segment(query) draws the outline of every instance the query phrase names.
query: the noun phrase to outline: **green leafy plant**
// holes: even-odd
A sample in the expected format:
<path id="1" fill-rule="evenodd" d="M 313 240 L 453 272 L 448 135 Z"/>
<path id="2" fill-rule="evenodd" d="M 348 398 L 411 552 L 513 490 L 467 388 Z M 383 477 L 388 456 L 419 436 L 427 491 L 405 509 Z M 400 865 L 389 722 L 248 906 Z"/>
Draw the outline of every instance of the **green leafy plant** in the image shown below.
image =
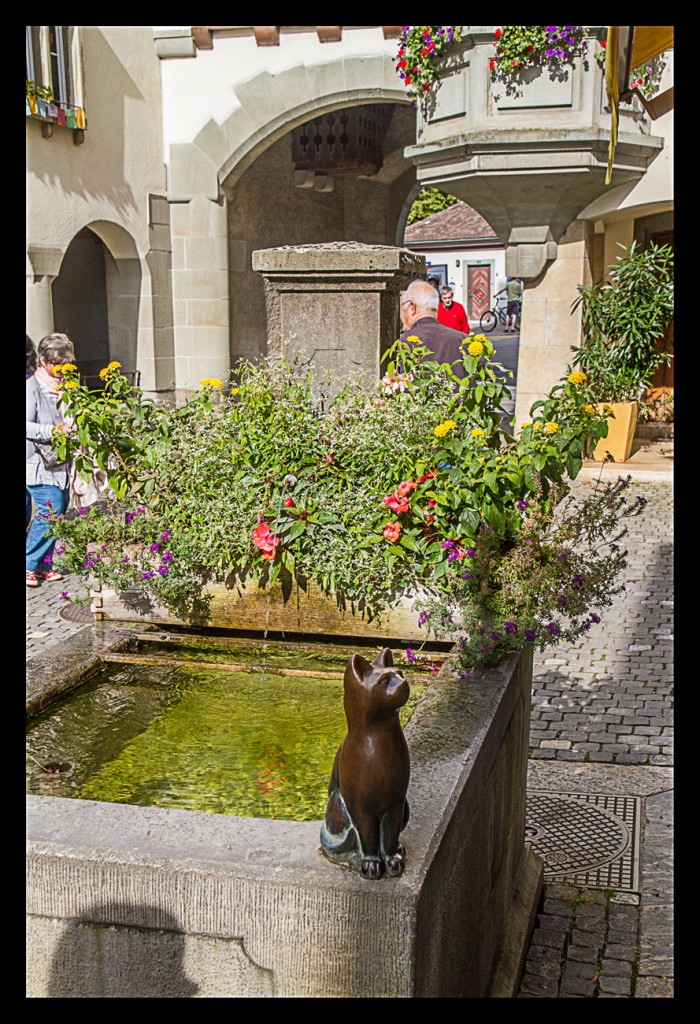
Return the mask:
<path id="1" fill-rule="evenodd" d="M 436 188 L 426 186 L 421 189 L 413 203 L 406 223 L 410 225 L 444 210 L 461 201 L 457 197 L 443 192 Z"/>
<path id="2" fill-rule="evenodd" d="M 438 77 L 440 60 L 444 58 L 451 45 L 461 40 L 461 26 L 402 26 L 397 56 L 395 60 L 396 70 L 406 87 L 406 93 L 413 107 L 418 105 L 433 88 Z"/>
<path id="3" fill-rule="evenodd" d="M 53 90 L 51 86 L 38 86 L 34 80 L 26 80 L 26 96 L 36 95 L 47 102 L 52 102 L 54 98 Z"/>
<path id="4" fill-rule="evenodd" d="M 495 29 L 495 55 L 488 61 L 493 81 L 503 84 L 508 94 L 519 93 L 522 81 L 522 71 L 534 67 L 541 67 L 553 77 L 561 76 L 577 56 L 586 57 L 588 46 L 585 27 L 581 26 L 558 27 L 554 26 L 502 26 Z"/>
<path id="5" fill-rule="evenodd" d="M 468 335 L 456 364 L 438 364 L 414 336 L 394 344 L 386 355 L 386 373 L 374 387 L 355 377 L 340 382 L 325 410 L 314 399 L 319 384 L 309 373 L 271 362 L 237 364 L 227 396 L 220 380 L 204 379 L 201 389 L 179 409 L 155 409 L 112 364 L 104 370 L 104 391 L 81 388 L 76 367 L 61 367 L 62 391 L 74 432 L 54 438 L 54 447 L 87 460 L 79 465 L 86 474 L 98 463 L 119 495 L 105 514 L 97 507 L 79 509 L 76 518 L 51 517 L 57 567 L 124 592 L 143 591 L 181 615 L 206 611 L 206 584 L 220 580 L 230 587 L 251 580 L 265 588 L 279 578 L 313 582 L 330 595 L 378 615 L 400 592 L 416 591 L 447 608 L 471 640 L 506 612 L 512 617 L 508 575 L 490 572 L 534 539 L 545 551 L 552 528 L 552 512 L 581 468 L 585 444 L 607 435 L 607 420 L 592 406 L 585 373 L 574 371 L 537 404 L 516 438 L 504 413 L 508 371 L 493 361 L 493 344 L 483 335 Z M 530 591 L 517 643 L 554 642 L 548 627 L 553 583 L 548 569 Z M 619 563 L 613 559 L 588 577 L 582 598 L 598 599 L 594 589 L 605 576 L 611 587 Z M 480 569 L 482 550 L 489 552 L 489 569 Z M 492 645 L 489 655 L 494 660 L 506 650 Z M 465 589 L 467 574 L 482 581 Z M 504 635 L 515 644 L 510 624 Z"/>
<path id="6" fill-rule="evenodd" d="M 639 400 L 650 385 L 655 371 L 661 364 L 670 364 L 671 353 L 660 350 L 659 344 L 674 315 L 674 253 L 669 246 L 658 246 L 653 243 L 641 250 L 635 241 L 628 247 L 621 245 L 622 253 L 608 269 L 608 278 L 590 287 L 579 286 L 579 295 L 572 307 L 572 312 L 581 309 L 583 344 L 573 350 L 575 357 L 572 363 L 585 372 L 597 401 L 620 401 Z"/>

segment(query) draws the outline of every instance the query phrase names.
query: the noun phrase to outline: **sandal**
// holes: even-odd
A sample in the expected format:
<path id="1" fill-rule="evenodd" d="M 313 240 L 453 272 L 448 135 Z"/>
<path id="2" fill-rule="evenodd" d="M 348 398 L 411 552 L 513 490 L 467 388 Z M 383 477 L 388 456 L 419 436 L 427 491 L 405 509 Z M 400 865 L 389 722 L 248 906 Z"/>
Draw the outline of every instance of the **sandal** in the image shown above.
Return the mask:
<path id="1" fill-rule="evenodd" d="M 39 572 L 35 574 L 48 582 L 51 582 L 59 580 L 63 578 L 61 574 L 52 569 L 44 572 Z"/>
<path id="2" fill-rule="evenodd" d="M 40 584 L 36 573 L 32 571 L 26 571 L 26 586 L 33 588 L 39 587 Z"/>

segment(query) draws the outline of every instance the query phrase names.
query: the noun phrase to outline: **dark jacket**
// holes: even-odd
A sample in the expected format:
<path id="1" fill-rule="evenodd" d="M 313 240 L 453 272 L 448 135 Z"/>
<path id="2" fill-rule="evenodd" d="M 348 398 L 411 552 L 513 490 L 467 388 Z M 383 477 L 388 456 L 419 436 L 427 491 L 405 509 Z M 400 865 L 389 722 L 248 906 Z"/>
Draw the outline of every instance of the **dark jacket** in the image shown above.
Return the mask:
<path id="1" fill-rule="evenodd" d="M 408 337 L 417 336 L 424 345 L 433 352 L 436 360 L 441 363 L 452 363 L 463 356 L 459 346 L 466 335 L 459 331 L 454 330 L 439 323 L 435 317 L 422 317 L 416 321 L 410 329 L 400 334 L 401 342 L 406 342 Z M 466 374 L 463 365 L 453 367 L 456 376 L 464 378 Z"/>

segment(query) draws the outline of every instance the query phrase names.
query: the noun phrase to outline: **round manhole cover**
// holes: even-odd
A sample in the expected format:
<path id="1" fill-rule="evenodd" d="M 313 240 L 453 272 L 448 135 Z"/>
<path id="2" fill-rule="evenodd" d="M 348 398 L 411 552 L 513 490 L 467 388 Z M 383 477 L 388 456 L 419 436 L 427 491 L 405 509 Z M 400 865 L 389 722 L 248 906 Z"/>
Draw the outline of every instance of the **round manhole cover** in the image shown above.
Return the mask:
<path id="1" fill-rule="evenodd" d="M 560 795 L 533 795 L 528 798 L 526 829 L 526 839 L 545 862 L 545 874 L 568 874 L 584 872 L 609 863 L 623 854 L 630 844 L 630 832 L 626 824 L 616 815 L 602 808 Z"/>
<path id="2" fill-rule="evenodd" d="M 80 605 L 69 602 L 62 606 L 58 613 L 59 618 L 72 623 L 79 624 L 88 624 L 94 622 L 94 617 L 88 606 Z"/>

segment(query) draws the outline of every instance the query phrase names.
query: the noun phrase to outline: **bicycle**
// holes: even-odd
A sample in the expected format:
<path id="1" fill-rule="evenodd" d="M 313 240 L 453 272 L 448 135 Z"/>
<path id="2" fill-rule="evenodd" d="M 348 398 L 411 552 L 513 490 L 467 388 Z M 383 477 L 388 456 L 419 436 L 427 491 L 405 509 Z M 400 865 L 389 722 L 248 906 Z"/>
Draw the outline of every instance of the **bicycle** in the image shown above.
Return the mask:
<path id="1" fill-rule="evenodd" d="M 506 305 L 496 301 L 491 309 L 484 313 L 480 319 L 480 327 L 483 332 L 489 333 L 496 327 L 499 322 L 504 327 L 507 321 L 506 310 Z M 519 331 L 521 315 L 519 310 L 516 319 L 516 331 Z"/>

